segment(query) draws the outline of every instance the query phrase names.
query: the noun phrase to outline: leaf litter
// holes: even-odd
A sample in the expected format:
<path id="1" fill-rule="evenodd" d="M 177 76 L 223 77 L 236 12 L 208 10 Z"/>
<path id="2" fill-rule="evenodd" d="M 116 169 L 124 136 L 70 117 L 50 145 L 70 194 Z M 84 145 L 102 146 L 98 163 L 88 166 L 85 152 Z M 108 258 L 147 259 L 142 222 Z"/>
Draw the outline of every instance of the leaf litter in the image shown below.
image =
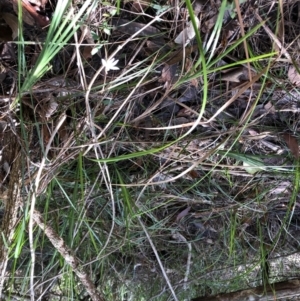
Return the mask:
<path id="1" fill-rule="evenodd" d="M 258 274 L 248 273 L 246 278 L 242 276 L 250 262 L 259 262 L 260 239 L 264 240 L 271 248 L 269 260 L 274 265 L 269 277 L 274 277 L 279 261 L 271 254 L 288 254 L 294 252 L 298 245 L 296 237 L 288 236 L 289 246 L 281 243 L 285 238 L 282 231 L 277 236 L 269 233 L 281 227 L 286 214 L 291 214 L 285 233 L 298 231 L 298 207 L 291 213 L 288 205 L 292 196 L 293 177 L 299 157 L 298 128 L 299 113 L 297 45 L 294 32 L 284 24 L 297 24 L 293 14 L 286 14 L 279 20 L 281 25 L 275 51 L 269 49 L 276 37 L 276 5 L 269 1 L 255 5 L 250 1 L 235 1 L 226 6 L 222 26 L 216 27 L 221 1 L 194 1 L 193 6 L 194 14 L 190 16 L 186 4 L 181 4 L 180 9 L 171 1 L 121 1 L 120 14 L 115 3 L 97 2 L 83 25 L 79 22 L 77 29 L 64 46 L 49 63 L 49 70 L 29 89 L 18 95 L 18 86 L 26 77 L 26 73 L 17 73 L 23 68 L 29 70 L 38 62 L 57 2 L 22 0 L 21 5 L 24 24 L 23 40 L 30 42 L 23 48 L 24 66 L 17 66 L 17 46 L 12 41 L 18 40 L 17 1 L 4 1 L 1 5 L 0 57 L 1 111 L 2 180 L 1 191 L 3 200 L 16 177 L 10 175 L 15 158 L 11 145 L 22 148 L 28 170 L 24 175 L 24 189 L 30 190 L 28 185 L 34 181 L 46 147 L 50 148 L 47 154 L 47 169 L 43 174 L 42 186 L 37 190 L 38 208 L 44 215 L 43 203 L 46 189 L 54 179 L 60 178 L 65 191 L 70 194 L 77 177 L 69 167 L 80 157 L 88 170 L 96 167 L 95 160 L 102 160 L 112 177 L 112 183 L 117 185 L 116 170 L 123 176 L 134 203 L 153 240 L 166 268 L 170 272 L 167 280 L 153 255 L 150 242 L 126 221 L 130 235 L 142 240 L 144 244 L 135 243 L 131 250 L 119 248 L 130 241 L 119 217 L 126 216 L 122 201 L 130 199 L 124 190 L 121 199 L 119 190 L 111 187 L 108 180 L 99 170 L 94 171 L 105 188 L 87 181 L 82 204 L 89 203 L 88 207 L 78 207 L 90 217 L 90 222 L 100 219 L 104 221 L 100 228 L 92 225 L 97 233 L 110 233 L 118 246 L 105 251 L 121 261 L 126 257 L 131 263 L 114 267 L 116 272 L 133 271 L 138 264 L 140 281 L 135 280 L 129 290 L 132 295 L 139 285 L 152 291 L 151 283 L 145 280 L 151 273 L 151 265 L 158 271 L 155 279 L 164 287 L 166 281 L 172 285 L 188 279 L 195 290 L 188 298 L 219 291 L 203 279 L 205 268 L 205 278 L 214 283 L 220 278 L 235 290 L 232 279 L 239 277 L 239 289 L 261 281 Z M 253 52 L 249 70 L 237 15 L 237 8 L 242 15 L 246 33 L 257 27 L 246 39 Z M 61 196 L 52 199 L 50 219 L 57 220 L 55 213 L 59 210 L 66 215 L 69 203 Z M 27 150 L 21 142 L 25 140 L 20 129 L 20 121 L 29 135 Z M 113 201 L 108 195 L 107 191 L 118 199 L 118 217 L 114 216 Z M 213 34 L 217 40 L 206 54 L 206 45 Z M 296 8 L 290 3 L 283 3 L 283 10 L 296 12 Z M 18 98 L 22 114 L 9 105 Z M 174 216 L 179 225 L 175 225 L 179 240 L 172 237 Z M 197 43 L 195 30 L 199 31 L 203 45 Z M 178 288 L 173 299 L 187 292 Z M 205 73 L 201 56 L 208 57 Z M 188 248 L 189 261 L 184 260 L 184 248 Z M 239 262 L 239 269 L 232 271 L 232 262 Z M 109 270 L 107 277 L 112 279 L 117 274 Z M 146 153 L 135 162 L 134 154 Z M 111 233 L 109 221 L 117 221 Z M 89 267 L 93 272 L 99 268 L 91 263 Z M 133 280 L 128 273 L 122 273 L 127 280 Z M 85 262 L 94 262 L 95 253 Z M 261 17 L 272 21 L 261 24 Z M 191 16 L 199 28 L 192 27 Z M 109 204 L 111 211 L 100 210 Z M 259 234 L 258 225 L 263 225 L 263 231 Z M 287 53 L 294 59 L 287 62 Z M 84 287 L 91 295 L 94 290 Z M 256 79 L 250 82 L 249 73 Z M 98 290 L 105 295 L 100 284 Z M 114 158 L 122 158 L 112 164 Z M 288 271 L 281 274 L 290 277 Z M 87 178 L 94 179 L 92 175 L 87 174 Z M 175 243 L 183 248 L 174 248 Z M 43 277 L 53 277 L 50 273 Z"/>

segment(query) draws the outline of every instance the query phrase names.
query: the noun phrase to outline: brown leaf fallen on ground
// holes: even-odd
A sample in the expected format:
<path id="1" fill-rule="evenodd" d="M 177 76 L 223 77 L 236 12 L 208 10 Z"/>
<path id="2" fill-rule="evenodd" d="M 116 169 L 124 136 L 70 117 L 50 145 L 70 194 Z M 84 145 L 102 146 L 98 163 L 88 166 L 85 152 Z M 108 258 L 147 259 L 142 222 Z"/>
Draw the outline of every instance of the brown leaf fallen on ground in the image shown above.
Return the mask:
<path id="1" fill-rule="evenodd" d="M 189 58 L 186 58 L 185 63 L 185 70 L 186 72 L 190 72 L 194 66 L 194 62 Z M 198 87 L 198 78 L 194 78 L 190 80 L 191 85 L 196 86 L 194 87 Z"/>
<path id="2" fill-rule="evenodd" d="M 289 67 L 288 73 L 288 77 L 290 81 L 290 82 L 298 87 L 300 86 L 300 75 L 295 67 L 293 65 Z"/>
<path id="3" fill-rule="evenodd" d="M 179 34 L 174 41 L 177 44 L 185 45 L 185 44 L 190 42 L 195 36 L 196 34 L 195 30 L 191 21 L 186 25 L 186 26 Z M 194 16 L 197 26 L 198 29 L 200 25 L 200 23 L 199 19 L 195 16 Z"/>
<path id="4" fill-rule="evenodd" d="M 50 21 L 48 17 L 39 13 L 39 12 L 44 10 L 41 5 L 44 5 L 45 1 L 42 2 L 37 5 L 33 6 L 28 0 L 22 0 L 22 5 L 23 21 L 28 24 L 32 26 L 36 24 L 42 27 L 48 26 L 50 23 Z M 13 0 L 13 6 L 14 10 L 18 15 L 18 0 Z"/>
<path id="5" fill-rule="evenodd" d="M 8 25 L 11 30 L 11 35 L 7 41 L 10 41 L 15 39 L 18 35 L 18 20 L 16 16 L 12 14 L 8 13 L 0 13 L 0 19 L 3 18 L 3 19 L 7 25 Z M 1 29 L 1 34 L 0 41 L 2 37 L 2 27 Z"/>
<path id="6" fill-rule="evenodd" d="M 170 87 L 170 86 L 174 81 L 176 73 L 177 68 L 177 64 L 170 65 L 166 64 L 165 65 L 163 69 L 161 75 L 161 79 L 160 77 L 159 82 L 165 83 L 164 87 L 166 88 Z"/>
<path id="7" fill-rule="evenodd" d="M 196 179 L 201 177 L 200 176 L 196 170 L 191 170 L 188 174 L 192 179 Z"/>
<path id="8" fill-rule="evenodd" d="M 264 109 L 265 109 L 269 112 L 267 113 L 275 114 L 276 112 L 276 110 L 274 106 L 271 102 L 270 100 L 268 103 L 264 105 Z"/>
<path id="9" fill-rule="evenodd" d="M 16 56 L 13 45 L 12 43 L 2 43 L 0 49 L 0 54 L 1 60 L 7 61 L 11 61 L 12 62 L 16 60 Z M 2 69 L 1 72 L 3 71 Z"/>
<path id="10" fill-rule="evenodd" d="M 170 54 L 166 60 L 166 63 L 170 65 L 172 65 L 179 62 L 183 61 L 184 58 L 192 53 L 198 49 L 198 46 L 196 45 L 194 45 L 190 47 L 186 47 L 184 50 L 182 47 L 179 49 L 171 53 Z"/>
<path id="11" fill-rule="evenodd" d="M 226 72 L 221 76 L 221 80 L 232 82 L 235 82 L 240 83 L 238 82 L 249 80 L 249 76 L 248 69 L 244 67 L 240 68 L 235 68 L 230 70 L 226 70 Z M 254 76 L 255 74 L 253 73 L 252 75 Z"/>
<path id="12" fill-rule="evenodd" d="M 92 45 L 96 43 L 95 42 L 92 35 L 91 30 L 87 25 L 82 25 L 80 28 L 82 32 L 82 34 L 87 43 L 88 44 L 92 44 L 90 45 L 82 45 L 82 57 L 86 60 L 91 59 L 93 55 L 92 52 L 94 47 Z M 97 53 L 97 48 L 96 51 L 95 53 Z"/>
<path id="13" fill-rule="evenodd" d="M 299 149 L 298 142 L 296 138 L 297 137 L 295 137 L 289 133 L 285 133 L 281 135 L 282 137 L 285 141 L 294 157 L 297 159 L 299 158 Z"/>
<path id="14" fill-rule="evenodd" d="M 88 45 L 84 46 L 83 45 L 82 57 L 86 60 L 91 59 L 92 57 L 92 53 L 93 47 Z"/>
<path id="15" fill-rule="evenodd" d="M 178 222 L 184 217 L 188 214 L 191 208 L 192 207 L 188 207 L 182 211 L 178 214 L 176 218 L 176 222 Z"/>

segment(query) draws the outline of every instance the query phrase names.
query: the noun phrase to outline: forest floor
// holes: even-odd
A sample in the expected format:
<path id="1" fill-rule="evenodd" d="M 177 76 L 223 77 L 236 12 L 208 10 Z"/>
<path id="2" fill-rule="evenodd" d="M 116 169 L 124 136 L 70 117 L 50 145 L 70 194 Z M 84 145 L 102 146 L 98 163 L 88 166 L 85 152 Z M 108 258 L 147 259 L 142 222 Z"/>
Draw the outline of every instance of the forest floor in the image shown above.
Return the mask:
<path id="1" fill-rule="evenodd" d="M 299 58 L 300 1 L 202 0 L 170 1 L 30 0 L 1 0 L 0 7 L 0 141 L 1 150 L 0 197 L 2 204 L 2 242 L 0 250 L 0 294 L 3 300 L 188 300 L 230 300 L 244 300 L 245 295 L 229 295 L 242 290 L 248 297 L 252 288 L 263 287 L 266 296 L 269 286 L 277 284 L 278 291 L 261 300 L 273 300 L 283 287 L 287 296 L 300 296 L 295 284 L 299 278 L 299 178 L 300 65 Z"/>

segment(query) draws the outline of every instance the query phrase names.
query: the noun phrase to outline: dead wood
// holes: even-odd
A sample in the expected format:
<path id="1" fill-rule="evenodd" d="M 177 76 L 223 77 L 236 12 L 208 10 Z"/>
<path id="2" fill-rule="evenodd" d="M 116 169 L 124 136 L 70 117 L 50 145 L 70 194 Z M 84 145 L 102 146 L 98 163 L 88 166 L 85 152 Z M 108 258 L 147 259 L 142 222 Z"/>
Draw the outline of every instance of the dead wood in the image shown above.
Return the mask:
<path id="1" fill-rule="evenodd" d="M 2 223 L 2 232 L 3 234 L 0 249 L 0 269 L 1 273 L 0 280 L 0 297 L 1 299 L 4 284 L 5 280 L 6 270 L 8 262 L 9 256 L 9 249 L 6 247 L 11 245 L 18 220 L 19 216 L 19 209 L 22 204 L 20 193 L 21 187 L 21 178 L 22 157 L 20 149 L 16 143 L 17 146 L 14 150 L 15 159 L 11 169 L 9 182 L 8 187 L 6 194 L 6 198 L 4 199 L 5 205 L 5 212 L 4 217 Z"/>
<path id="2" fill-rule="evenodd" d="M 213 296 L 207 297 L 200 297 L 192 299 L 192 301 L 242 301 L 246 300 L 257 301 L 262 301 L 277 300 L 294 296 L 300 293 L 300 278 L 295 280 L 285 281 L 271 284 L 267 287 L 261 286 L 255 288 L 237 291 L 236 292 L 224 293 Z"/>

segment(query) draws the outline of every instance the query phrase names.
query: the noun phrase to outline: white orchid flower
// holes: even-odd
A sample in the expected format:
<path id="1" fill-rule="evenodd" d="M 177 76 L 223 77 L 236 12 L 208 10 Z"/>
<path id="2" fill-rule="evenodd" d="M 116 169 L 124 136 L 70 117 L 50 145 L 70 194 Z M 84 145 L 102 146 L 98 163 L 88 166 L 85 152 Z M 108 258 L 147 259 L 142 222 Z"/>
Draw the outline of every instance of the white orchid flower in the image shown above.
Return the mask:
<path id="1" fill-rule="evenodd" d="M 115 58 L 111 58 L 113 59 L 108 59 L 107 61 L 104 59 L 100 60 L 102 61 L 102 65 L 104 66 L 105 70 L 106 73 L 111 70 L 119 70 L 119 69 L 116 65 L 119 61 L 120 60 L 115 60 Z"/>

